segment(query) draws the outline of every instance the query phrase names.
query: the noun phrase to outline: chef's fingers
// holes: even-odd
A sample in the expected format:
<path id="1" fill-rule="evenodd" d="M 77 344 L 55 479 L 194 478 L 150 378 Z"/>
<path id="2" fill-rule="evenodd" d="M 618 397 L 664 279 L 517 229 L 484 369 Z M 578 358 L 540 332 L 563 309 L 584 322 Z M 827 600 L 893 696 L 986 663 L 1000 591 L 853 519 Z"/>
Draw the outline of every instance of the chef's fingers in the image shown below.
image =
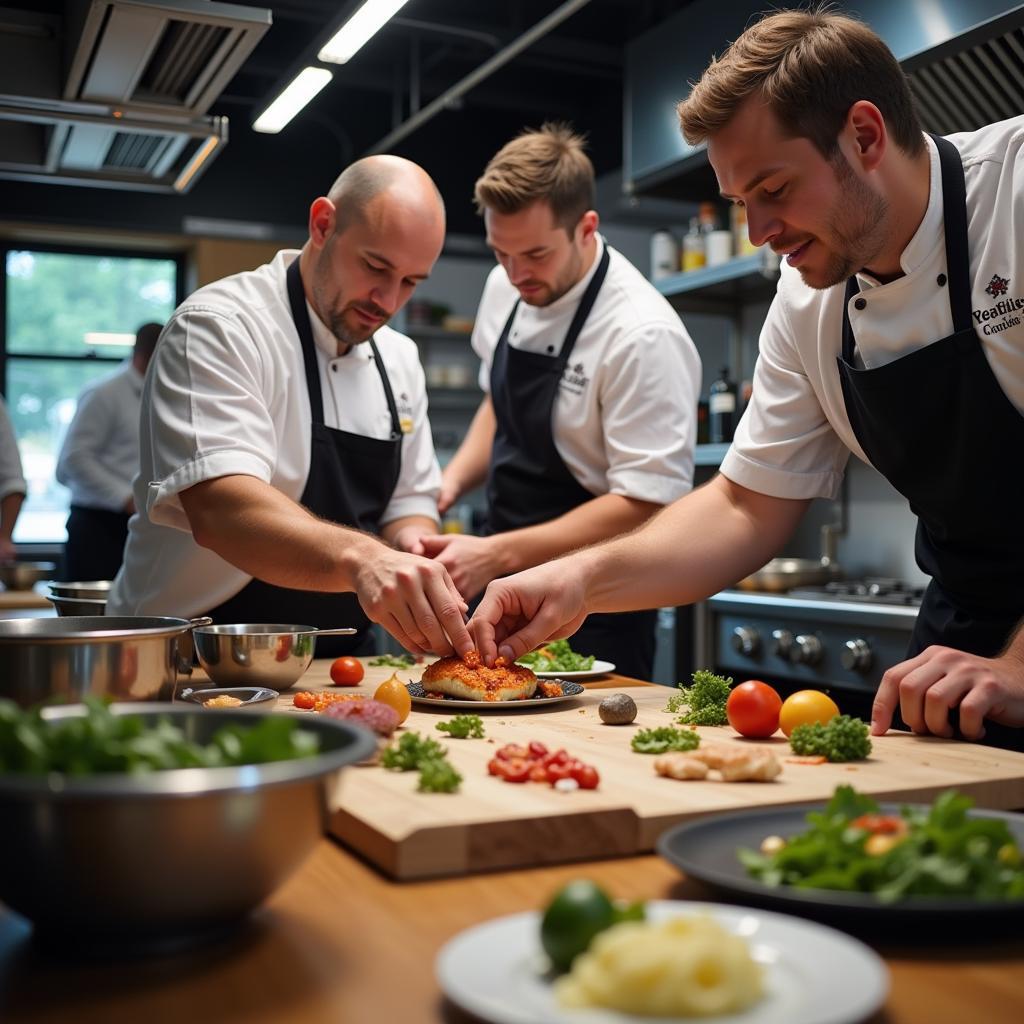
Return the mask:
<path id="1" fill-rule="evenodd" d="M 925 651 L 913 658 L 892 667 L 884 673 L 873 702 L 871 718 L 871 734 L 876 735 L 883 735 L 890 726 L 894 712 L 900 705 L 900 683 L 904 676 L 925 661 Z"/>
<path id="2" fill-rule="evenodd" d="M 961 734 L 965 739 L 977 741 L 985 737 L 984 719 L 1002 706 L 1005 695 L 993 682 L 979 683 L 975 682 L 961 702 L 959 713 L 959 726 Z"/>
<path id="3" fill-rule="evenodd" d="M 900 713 L 907 727 L 917 734 L 927 734 L 930 730 L 925 711 L 926 695 L 929 689 L 946 675 L 947 668 L 939 658 L 931 658 L 918 665 L 902 677 L 899 684 L 899 703 Z M 938 735 L 948 735 L 945 731 Z"/>
<path id="4" fill-rule="evenodd" d="M 949 712 L 958 706 L 971 688 L 971 681 L 969 675 L 963 672 L 954 672 L 945 675 L 928 688 L 924 695 L 923 715 L 928 732 L 938 736 L 953 738 L 955 731 L 949 720 Z"/>
<path id="5" fill-rule="evenodd" d="M 473 640 L 466 626 L 465 617 L 468 607 L 449 575 L 441 566 L 432 566 L 433 571 L 427 576 L 423 591 L 412 594 L 410 602 L 419 624 L 435 653 L 445 655 L 456 653 L 462 656 L 473 650 Z"/>
<path id="6" fill-rule="evenodd" d="M 497 654 L 497 646 L 495 638 L 495 625 L 475 614 L 469 621 L 468 626 L 475 648 L 479 653 L 484 664 L 492 666 Z"/>
<path id="7" fill-rule="evenodd" d="M 431 652 L 413 641 L 405 627 L 393 613 L 387 612 L 380 620 L 380 624 L 407 650 L 415 654 L 427 654 Z"/>
<path id="8" fill-rule="evenodd" d="M 565 616 L 566 609 L 555 608 L 550 601 L 541 605 L 535 617 L 519 630 L 509 635 L 498 645 L 498 653 L 511 662 L 553 638 L 562 638 L 572 635 L 580 626 L 586 614 L 581 613 L 567 620 Z"/>
<path id="9" fill-rule="evenodd" d="M 436 534 L 432 535 L 424 535 L 420 538 L 424 554 L 428 557 L 433 558 L 442 551 L 452 542 L 454 535 L 448 534 Z"/>

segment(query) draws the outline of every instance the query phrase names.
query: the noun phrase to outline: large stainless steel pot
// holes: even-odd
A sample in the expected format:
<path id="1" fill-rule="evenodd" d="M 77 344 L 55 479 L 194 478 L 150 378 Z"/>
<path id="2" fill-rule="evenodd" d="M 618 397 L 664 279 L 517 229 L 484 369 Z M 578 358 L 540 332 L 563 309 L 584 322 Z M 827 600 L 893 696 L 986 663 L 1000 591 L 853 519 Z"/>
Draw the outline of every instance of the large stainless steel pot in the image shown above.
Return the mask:
<path id="1" fill-rule="evenodd" d="M 0 621 L 0 695 L 26 707 L 51 699 L 74 704 L 89 695 L 127 701 L 172 699 L 179 683 L 187 680 L 192 670 L 191 628 L 209 623 L 209 618 L 191 620 L 168 617 L 128 617 L 80 616 L 72 617 L 8 619 Z"/>
<path id="2" fill-rule="evenodd" d="M 364 729 L 316 715 L 304 716 L 301 727 L 320 737 L 320 753 L 314 757 L 227 768 L 196 768 L 132 774 L 100 774 L 81 777 L 0 774 L 0 816 L 4 835 L 0 847 L 0 899 L 35 922 L 41 936 L 53 939 L 64 951 L 74 944 L 95 952 L 106 941 L 130 942 L 134 951 L 178 946 L 233 921 L 264 900 L 303 860 L 323 835 L 327 813 L 326 789 L 340 767 L 366 759 L 376 748 L 374 736 Z M 139 714 L 150 722 L 166 716 L 192 740 L 204 743 L 223 725 L 254 726 L 264 715 L 255 711 L 211 711 L 191 705 L 113 705 L 114 714 Z M 82 706 L 47 710 L 48 720 L 81 715 Z"/>
<path id="3" fill-rule="evenodd" d="M 833 524 L 826 524 L 821 529 L 822 553 L 820 559 L 790 558 L 785 557 L 773 558 L 760 569 L 736 583 L 739 589 L 754 591 L 784 592 L 797 587 L 821 585 L 842 578 L 843 573 L 836 558 L 836 536 L 843 529 Z"/>

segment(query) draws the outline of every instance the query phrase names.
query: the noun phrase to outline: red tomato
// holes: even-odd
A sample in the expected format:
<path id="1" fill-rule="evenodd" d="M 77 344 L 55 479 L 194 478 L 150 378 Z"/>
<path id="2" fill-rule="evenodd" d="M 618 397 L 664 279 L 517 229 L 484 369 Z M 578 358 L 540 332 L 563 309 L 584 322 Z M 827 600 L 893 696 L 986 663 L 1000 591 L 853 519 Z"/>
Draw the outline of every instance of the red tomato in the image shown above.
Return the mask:
<path id="1" fill-rule="evenodd" d="M 530 770 L 529 779 L 534 782 L 548 783 L 547 769 L 541 763 L 534 762 Z"/>
<path id="2" fill-rule="evenodd" d="M 548 749 L 543 743 L 536 741 L 531 741 L 529 744 L 529 753 L 532 758 L 537 759 L 542 758 L 548 754 Z"/>
<path id="3" fill-rule="evenodd" d="M 509 743 L 497 750 L 495 755 L 497 759 L 505 761 L 515 759 L 519 759 L 524 760 L 529 758 L 529 752 L 527 748 L 515 743 Z"/>
<path id="4" fill-rule="evenodd" d="M 566 762 L 552 762 L 546 766 L 547 777 L 548 781 L 552 784 L 558 780 L 570 777 L 572 769 L 570 764 Z"/>
<path id="5" fill-rule="evenodd" d="M 751 680 L 738 685 L 731 692 L 727 700 L 726 711 L 730 725 L 743 736 L 758 738 L 770 737 L 778 728 L 782 701 L 778 693 L 771 687 L 761 681 Z"/>
<path id="6" fill-rule="evenodd" d="M 558 750 L 544 755 L 542 759 L 544 765 L 549 766 L 553 764 L 566 764 L 570 759 L 567 751 L 563 749 Z"/>
<path id="7" fill-rule="evenodd" d="M 500 776 L 503 762 L 496 757 L 490 760 L 488 764 L 488 774 L 495 776 Z"/>
<path id="8" fill-rule="evenodd" d="M 523 783 L 528 780 L 532 766 L 530 762 L 521 758 L 514 758 L 509 760 L 499 762 L 500 768 L 499 774 L 506 782 L 515 783 Z"/>
<path id="9" fill-rule="evenodd" d="M 593 766 L 586 764 L 573 765 L 571 772 L 571 776 L 578 784 L 581 789 L 595 789 L 599 781 L 599 775 L 597 771 Z"/>
<path id="10" fill-rule="evenodd" d="M 363 679 L 364 671 L 362 663 L 354 657 L 343 656 L 336 659 L 330 667 L 330 677 L 335 686 L 355 686 Z"/>
<path id="11" fill-rule="evenodd" d="M 296 708 L 307 710 L 312 710 L 315 706 L 315 695 L 310 692 L 298 692 L 293 699 L 293 703 Z"/>

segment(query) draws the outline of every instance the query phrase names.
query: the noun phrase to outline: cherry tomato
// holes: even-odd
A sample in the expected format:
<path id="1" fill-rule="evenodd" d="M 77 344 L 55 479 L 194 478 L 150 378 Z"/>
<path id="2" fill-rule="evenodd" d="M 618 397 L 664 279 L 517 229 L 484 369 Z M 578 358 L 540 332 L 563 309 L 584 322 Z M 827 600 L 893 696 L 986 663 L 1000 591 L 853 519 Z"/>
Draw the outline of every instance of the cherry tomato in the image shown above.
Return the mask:
<path id="1" fill-rule="evenodd" d="M 315 706 L 315 695 L 310 692 L 298 692 L 293 699 L 293 703 L 296 708 L 307 710 L 312 710 Z"/>
<path id="2" fill-rule="evenodd" d="M 541 764 L 534 762 L 530 770 L 529 779 L 533 782 L 548 783 L 547 769 Z"/>
<path id="3" fill-rule="evenodd" d="M 783 703 L 778 693 L 771 687 L 761 681 L 751 680 L 738 685 L 730 692 L 726 705 L 726 711 L 729 723 L 740 734 L 747 737 L 762 738 L 771 736 L 779 727 L 779 714 Z"/>
<path id="4" fill-rule="evenodd" d="M 548 754 L 548 748 L 543 743 L 536 741 L 531 741 L 528 748 L 530 756 L 535 759 L 539 759 Z"/>
<path id="5" fill-rule="evenodd" d="M 504 763 L 496 757 L 490 760 L 488 764 L 488 774 L 495 776 L 501 776 L 501 765 Z"/>
<path id="6" fill-rule="evenodd" d="M 519 758 L 515 758 L 500 762 L 501 767 L 500 774 L 504 781 L 512 783 L 524 783 L 528 780 L 532 766 L 530 762 L 525 759 Z"/>
<path id="7" fill-rule="evenodd" d="M 330 677 L 335 686 L 355 686 L 363 679 L 364 671 L 362 663 L 354 657 L 345 656 L 335 659 L 330 668 Z"/>
<path id="8" fill-rule="evenodd" d="M 558 750 L 544 755 L 542 761 L 545 766 L 549 766 L 553 764 L 566 764 L 570 759 L 569 755 L 565 749 Z"/>
<path id="9" fill-rule="evenodd" d="M 817 722 L 825 724 L 839 714 L 839 708 L 831 698 L 818 690 L 803 690 L 792 694 L 783 702 L 779 717 L 779 724 L 787 738 L 798 725 Z"/>
<path id="10" fill-rule="evenodd" d="M 572 769 L 570 764 L 565 762 L 552 762 L 546 766 L 547 778 L 550 783 L 554 783 L 561 779 L 570 778 Z"/>
<path id="11" fill-rule="evenodd" d="M 571 776 L 578 784 L 581 789 L 596 789 L 599 781 L 599 775 L 597 771 L 593 766 L 586 764 L 578 764 L 573 766 L 571 772 Z"/>
<path id="12" fill-rule="evenodd" d="M 505 760 L 518 759 L 525 760 L 529 758 L 529 752 L 527 748 L 517 744 L 509 743 L 500 748 L 495 755 L 499 760 Z"/>

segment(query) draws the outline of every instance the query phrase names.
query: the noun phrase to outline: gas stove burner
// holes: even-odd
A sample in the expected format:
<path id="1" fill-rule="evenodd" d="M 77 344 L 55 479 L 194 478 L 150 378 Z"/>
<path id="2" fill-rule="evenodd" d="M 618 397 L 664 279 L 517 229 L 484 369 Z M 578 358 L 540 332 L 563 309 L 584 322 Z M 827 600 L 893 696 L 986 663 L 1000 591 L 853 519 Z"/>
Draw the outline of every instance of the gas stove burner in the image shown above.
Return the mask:
<path id="1" fill-rule="evenodd" d="M 924 592 L 924 588 L 911 585 L 899 579 L 882 577 L 867 577 L 861 580 L 847 580 L 833 581 L 821 586 L 808 586 L 791 589 L 787 592 L 789 596 L 831 600 L 840 600 L 895 605 L 920 605 Z"/>

